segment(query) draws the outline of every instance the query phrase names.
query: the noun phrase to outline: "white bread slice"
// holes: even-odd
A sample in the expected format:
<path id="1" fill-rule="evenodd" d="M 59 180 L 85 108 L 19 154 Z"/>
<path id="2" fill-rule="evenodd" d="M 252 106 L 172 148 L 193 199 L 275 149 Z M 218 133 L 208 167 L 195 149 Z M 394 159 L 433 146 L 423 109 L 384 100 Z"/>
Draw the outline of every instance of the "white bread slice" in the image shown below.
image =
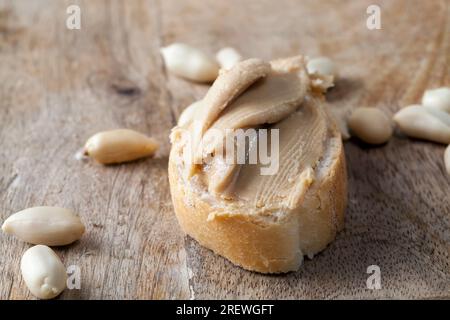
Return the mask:
<path id="1" fill-rule="evenodd" d="M 325 131 L 316 130 L 313 126 L 304 126 L 304 137 L 317 142 L 309 145 L 295 144 L 299 148 L 298 159 L 303 159 L 301 153 L 303 149 L 312 154 L 317 153 L 313 166 L 304 166 L 300 163 L 293 172 L 292 166 L 284 166 L 280 162 L 280 171 L 273 177 L 261 178 L 258 200 L 234 199 L 222 198 L 210 193 L 207 186 L 203 186 L 197 175 L 191 176 L 184 174 L 187 165 L 181 159 L 183 151 L 182 140 L 176 138 L 172 139 L 173 144 L 169 159 L 169 178 L 172 198 L 177 218 L 183 231 L 195 239 L 202 245 L 246 269 L 263 273 L 281 273 L 297 270 L 302 263 L 304 255 L 311 257 L 325 248 L 344 226 L 344 215 L 347 199 L 347 183 L 344 151 L 339 131 L 325 109 L 321 95 L 310 92 L 298 110 L 288 118 L 277 123 L 283 136 L 283 125 L 293 125 L 296 117 L 301 117 L 309 113 L 327 127 Z M 243 171 L 243 179 L 251 179 L 252 170 Z M 285 173 L 289 173 L 289 179 L 284 179 Z M 299 131 L 292 130 L 296 135 Z M 286 158 L 281 155 L 281 161 Z M 296 141 L 295 135 L 291 140 Z"/>

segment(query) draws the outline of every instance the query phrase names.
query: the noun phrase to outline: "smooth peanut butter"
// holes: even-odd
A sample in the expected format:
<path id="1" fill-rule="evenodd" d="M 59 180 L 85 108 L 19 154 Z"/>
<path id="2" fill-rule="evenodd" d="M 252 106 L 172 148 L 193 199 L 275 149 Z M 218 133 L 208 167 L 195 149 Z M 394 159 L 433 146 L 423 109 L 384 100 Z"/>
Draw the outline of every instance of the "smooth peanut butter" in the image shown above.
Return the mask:
<path id="1" fill-rule="evenodd" d="M 184 174 L 179 175 L 195 189 L 202 190 L 207 195 L 226 202 L 237 209 L 245 207 L 249 213 L 265 211 L 274 213 L 278 210 L 298 207 L 310 185 L 314 182 L 318 165 L 326 152 L 329 123 L 329 118 L 323 109 L 316 106 L 320 103 L 321 95 L 312 92 L 310 80 L 306 72 L 303 57 L 298 57 L 276 60 L 269 64 L 257 59 L 252 59 L 241 62 L 230 70 L 222 72 L 194 113 L 192 121 L 184 127 L 175 127 L 171 136 L 177 156 L 179 168 Z M 272 174 L 260 174 L 267 165 L 260 162 L 252 163 L 227 163 L 226 156 L 231 150 L 239 147 L 237 143 L 225 146 L 223 153 L 216 151 L 225 145 L 224 139 L 227 135 L 241 129 L 245 130 L 254 128 L 259 134 L 263 128 L 268 132 L 275 128 L 278 133 L 277 140 L 271 136 L 267 136 L 267 150 L 272 150 L 272 144 L 277 142 L 277 171 Z M 250 157 L 252 149 L 259 147 L 261 135 L 249 136 L 245 154 Z M 184 154 L 189 152 L 188 144 L 194 140 L 192 144 L 194 160 L 209 159 L 198 163 L 189 163 L 182 159 Z M 217 139 L 217 132 L 222 132 L 223 139 Z M 193 140 L 185 137 L 186 133 L 190 133 Z"/>
<path id="2" fill-rule="evenodd" d="M 281 121 L 270 127 L 279 129 L 280 134 L 279 143 L 280 147 L 279 154 L 279 171 L 274 175 L 259 175 L 262 164 L 250 165 L 242 165 L 233 188 L 235 195 L 241 200 L 252 203 L 256 207 L 277 208 L 281 207 L 296 208 L 309 186 L 313 183 L 315 175 L 314 170 L 324 154 L 328 132 L 328 126 L 327 119 L 316 106 L 317 101 L 307 96 L 299 109 Z"/>

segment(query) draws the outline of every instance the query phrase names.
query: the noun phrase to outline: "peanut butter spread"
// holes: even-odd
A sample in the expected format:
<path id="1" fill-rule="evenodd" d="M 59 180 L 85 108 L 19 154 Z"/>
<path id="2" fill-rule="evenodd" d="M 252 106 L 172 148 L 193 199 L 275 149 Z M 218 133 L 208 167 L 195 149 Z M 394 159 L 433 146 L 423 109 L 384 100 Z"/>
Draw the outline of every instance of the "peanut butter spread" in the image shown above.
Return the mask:
<path id="1" fill-rule="evenodd" d="M 306 71 L 303 57 L 299 56 L 267 63 L 257 59 L 249 59 L 238 64 L 230 70 L 221 72 L 219 76 L 202 101 L 192 113 L 192 119 L 182 127 L 178 126 L 174 128 L 171 138 L 176 153 L 178 168 L 185 183 L 202 192 L 208 197 L 227 202 L 228 206 L 246 209 L 249 213 L 262 211 L 274 213 L 278 210 L 298 207 L 308 189 L 314 182 L 320 168 L 320 163 L 328 147 L 330 119 L 321 105 L 322 96 L 316 92 Z M 248 132 L 253 129 L 244 140 L 245 158 L 244 164 L 238 160 L 237 151 L 242 146 L 239 141 L 227 138 L 239 132 Z M 185 159 L 187 154 L 192 154 L 191 162 Z M 257 152 L 262 146 L 266 152 Z M 269 153 L 272 163 L 268 164 Z"/>

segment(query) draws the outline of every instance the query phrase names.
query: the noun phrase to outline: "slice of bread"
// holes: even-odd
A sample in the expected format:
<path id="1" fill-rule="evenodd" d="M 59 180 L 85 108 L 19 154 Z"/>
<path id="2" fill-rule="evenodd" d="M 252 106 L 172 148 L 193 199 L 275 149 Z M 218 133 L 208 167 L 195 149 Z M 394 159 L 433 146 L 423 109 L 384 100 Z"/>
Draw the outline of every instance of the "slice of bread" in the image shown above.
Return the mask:
<path id="1" fill-rule="evenodd" d="M 234 171 L 227 193 L 212 192 L 209 184 L 217 181 L 209 181 L 206 172 L 211 168 L 201 164 L 193 171 L 189 169 L 192 164 L 185 162 L 184 158 L 186 139 L 182 138 L 177 126 L 172 133 L 172 148 L 169 159 L 169 176 L 172 198 L 177 218 L 183 231 L 211 250 L 243 268 L 263 273 L 280 273 L 298 270 L 305 255 L 311 257 L 325 248 L 343 227 L 347 195 L 346 167 L 343 147 L 339 130 L 325 109 L 322 95 L 307 89 L 303 100 L 294 108 L 289 103 L 278 103 L 280 99 L 267 95 L 266 89 L 271 87 L 271 77 L 296 74 L 306 83 L 301 57 L 287 62 L 294 61 L 294 68 L 286 67 L 286 63 L 278 63 L 284 67 L 277 69 L 272 65 L 273 71 L 230 102 L 211 124 L 235 110 L 241 108 L 253 109 L 255 104 L 246 103 L 254 97 L 265 97 L 263 102 L 274 101 L 274 110 L 283 109 L 284 113 L 275 117 L 272 112 L 269 118 L 258 118 L 267 128 L 279 130 L 279 167 L 277 173 L 270 175 L 260 175 L 261 164 L 244 164 Z M 206 113 L 209 106 L 203 105 L 197 112 Z M 289 104 L 289 115 L 285 113 Z M 241 116 L 240 122 L 246 125 Z M 186 130 L 192 130 L 192 124 Z M 268 106 L 261 103 L 262 108 Z"/>

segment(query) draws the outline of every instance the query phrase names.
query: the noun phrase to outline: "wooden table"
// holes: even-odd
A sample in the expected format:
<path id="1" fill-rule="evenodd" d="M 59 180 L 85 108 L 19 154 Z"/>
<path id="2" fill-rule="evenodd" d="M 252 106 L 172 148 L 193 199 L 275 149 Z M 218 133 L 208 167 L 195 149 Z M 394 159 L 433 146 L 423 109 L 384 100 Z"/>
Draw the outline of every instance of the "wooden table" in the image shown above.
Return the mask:
<path id="1" fill-rule="evenodd" d="M 328 95 L 331 109 L 344 114 L 359 106 L 379 107 L 391 114 L 405 105 L 419 102 L 424 89 L 450 84 L 450 12 L 448 0 L 392 0 L 376 1 L 381 6 L 382 30 L 368 30 L 366 8 L 375 1 L 274 1 L 269 0 L 113 1 L 0 0 L 0 217 L 3 221 L 12 213 L 31 206 L 54 205 L 70 208 L 80 214 L 88 230 L 80 242 L 56 250 L 66 265 L 77 265 L 81 271 L 81 290 L 65 290 L 61 299 L 137 299 L 328 298 L 450 298 L 450 178 L 444 173 L 442 145 L 408 139 L 398 134 L 384 147 L 369 148 L 352 139 L 345 144 L 349 178 L 349 202 L 345 229 L 331 246 L 312 260 L 307 260 L 300 271 L 280 276 L 268 276 L 244 271 L 199 245 L 180 231 L 171 204 L 167 178 L 168 136 L 182 108 L 203 96 L 208 87 L 182 80 L 166 73 L 159 51 L 159 47 L 178 41 L 189 43 L 212 54 L 223 46 L 235 46 L 247 57 L 276 58 L 302 53 L 311 56 L 328 55 L 339 64 L 341 79 Z M 77 160 L 76 153 L 90 135 L 102 130 L 121 127 L 131 128 L 152 135 L 163 143 L 158 157 L 121 165 L 104 167 L 88 161 Z M 0 299 L 27 299 L 31 297 L 20 275 L 19 267 L 21 255 L 30 246 L 12 237 L 0 234 Z M 67 8 L 72 3 L 81 7 L 81 30 L 66 29 Z M 369 290 L 366 285 L 368 265 L 379 265 L 381 272 L 381 290 Z"/>

